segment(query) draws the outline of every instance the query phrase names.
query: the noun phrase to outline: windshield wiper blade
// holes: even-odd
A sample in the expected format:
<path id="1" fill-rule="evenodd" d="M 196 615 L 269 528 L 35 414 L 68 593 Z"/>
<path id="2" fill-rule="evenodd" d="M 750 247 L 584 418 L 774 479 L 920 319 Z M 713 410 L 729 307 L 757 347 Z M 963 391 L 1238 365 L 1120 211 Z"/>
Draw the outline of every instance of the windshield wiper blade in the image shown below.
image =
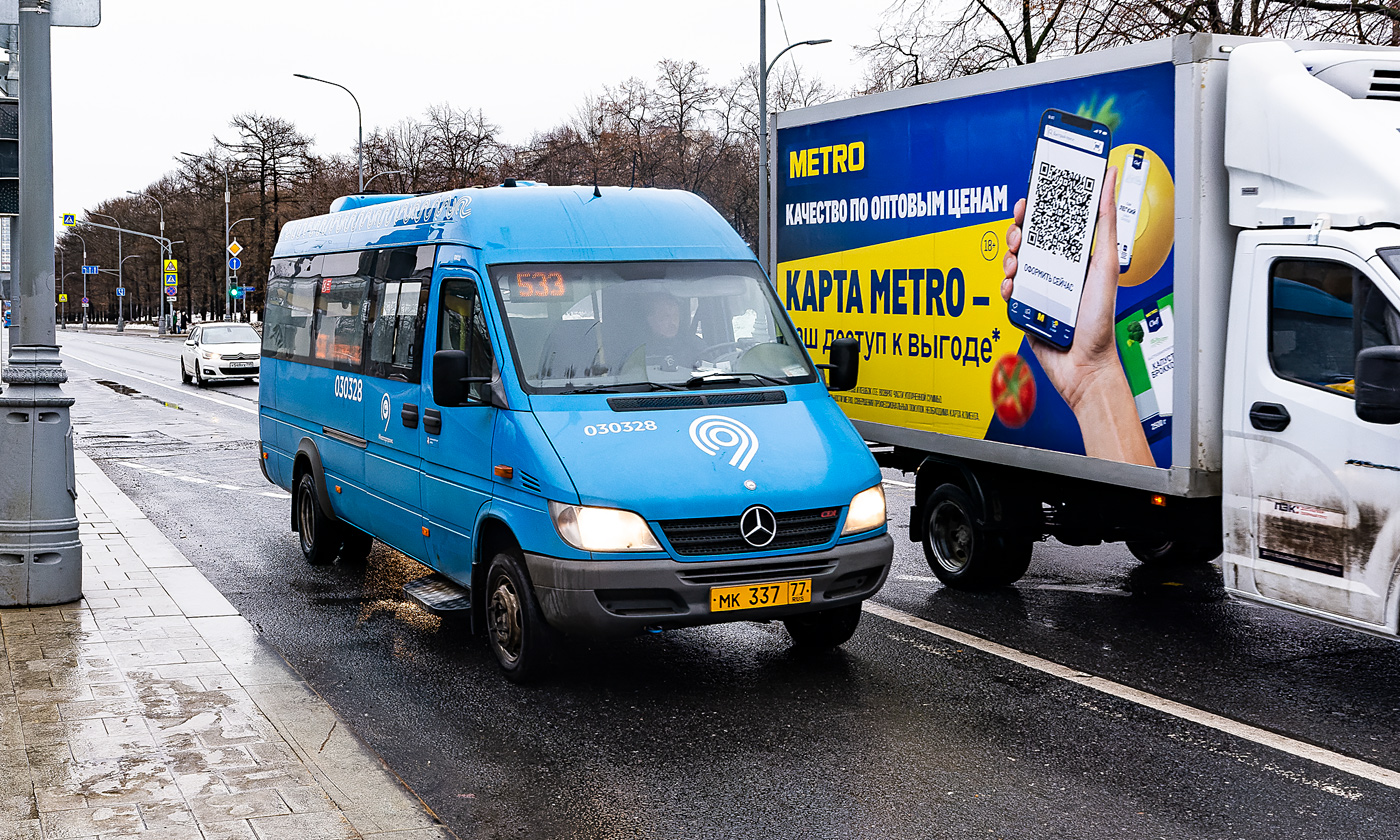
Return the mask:
<path id="1" fill-rule="evenodd" d="M 787 381 L 753 372 L 716 372 L 692 377 L 686 381 L 685 388 L 695 388 L 705 384 L 738 382 L 743 377 L 752 377 L 762 382 L 766 382 L 777 385 L 784 385 L 791 384 Z"/>
<path id="2" fill-rule="evenodd" d="M 635 387 L 647 386 L 655 390 L 685 390 L 679 385 L 648 381 L 641 382 L 619 383 L 603 386 L 596 386 L 562 391 L 561 394 L 587 394 L 610 393 L 620 393 L 619 389 Z"/>

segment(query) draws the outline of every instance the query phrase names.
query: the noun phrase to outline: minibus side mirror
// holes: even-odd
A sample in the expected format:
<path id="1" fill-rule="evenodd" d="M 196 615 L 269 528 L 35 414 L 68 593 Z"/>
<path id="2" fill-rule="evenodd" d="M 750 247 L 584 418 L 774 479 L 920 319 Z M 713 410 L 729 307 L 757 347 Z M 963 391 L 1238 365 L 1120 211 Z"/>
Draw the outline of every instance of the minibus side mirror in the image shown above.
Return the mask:
<path id="1" fill-rule="evenodd" d="M 434 402 L 443 407 L 455 407 L 474 402 L 481 404 L 490 404 L 472 398 L 469 391 L 469 384 L 491 382 L 491 377 L 467 377 L 468 359 L 466 352 L 459 350 L 442 350 L 434 353 L 433 360 L 432 391 Z"/>
<path id="2" fill-rule="evenodd" d="M 816 367 L 829 371 L 827 387 L 832 391 L 845 391 L 853 389 L 857 384 L 859 365 L 859 340 L 852 338 L 841 338 L 833 341 L 830 346 L 830 364 L 821 364 Z"/>
<path id="3" fill-rule="evenodd" d="M 1400 346 L 1391 345 L 1373 347 L 1362 350 L 1357 356 L 1355 374 L 1355 410 L 1358 417 L 1365 422 L 1391 425 L 1400 423 Z"/>

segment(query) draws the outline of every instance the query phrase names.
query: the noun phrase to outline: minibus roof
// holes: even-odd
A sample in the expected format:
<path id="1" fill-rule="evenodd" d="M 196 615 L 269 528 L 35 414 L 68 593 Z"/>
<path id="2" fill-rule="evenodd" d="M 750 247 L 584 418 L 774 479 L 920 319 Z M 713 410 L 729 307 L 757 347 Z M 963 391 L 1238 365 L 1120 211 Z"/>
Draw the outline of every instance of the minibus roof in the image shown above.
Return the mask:
<path id="1" fill-rule="evenodd" d="M 597 197 L 592 186 L 503 186 L 457 190 L 394 200 L 377 196 L 369 201 L 343 200 L 338 205 L 367 205 L 286 223 L 282 231 L 273 257 L 326 253 L 429 243 L 457 243 L 480 249 L 484 263 L 652 260 L 754 260 L 752 252 L 724 219 L 701 197 L 687 191 L 644 188 L 601 188 Z"/>

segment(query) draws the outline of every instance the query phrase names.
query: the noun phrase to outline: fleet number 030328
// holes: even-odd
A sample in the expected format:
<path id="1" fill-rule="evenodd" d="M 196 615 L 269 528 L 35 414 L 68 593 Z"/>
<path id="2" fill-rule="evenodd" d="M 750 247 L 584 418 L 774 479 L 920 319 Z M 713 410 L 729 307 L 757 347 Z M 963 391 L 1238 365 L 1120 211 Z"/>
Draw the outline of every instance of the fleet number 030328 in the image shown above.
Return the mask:
<path id="1" fill-rule="evenodd" d="M 712 588 L 710 595 L 711 612 L 748 609 L 806 603 L 811 601 L 811 579 Z"/>
<path id="2" fill-rule="evenodd" d="M 649 420 L 645 421 L 626 421 L 584 426 L 583 431 L 586 436 L 593 436 L 645 431 L 654 431 L 658 428 L 655 421 Z"/>

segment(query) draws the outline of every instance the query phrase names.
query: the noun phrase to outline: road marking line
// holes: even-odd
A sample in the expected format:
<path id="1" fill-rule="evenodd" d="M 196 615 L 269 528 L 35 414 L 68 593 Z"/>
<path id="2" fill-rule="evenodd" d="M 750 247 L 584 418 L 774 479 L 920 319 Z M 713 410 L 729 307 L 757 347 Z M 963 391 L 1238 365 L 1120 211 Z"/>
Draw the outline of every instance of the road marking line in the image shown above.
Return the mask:
<path id="1" fill-rule="evenodd" d="M 290 499 L 291 495 L 290 494 L 275 492 L 262 492 L 258 495 L 278 499 Z"/>
<path id="2" fill-rule="evenodd" d="M 62 353 L 71 357 L 78 361 L 96 368 L 129 377 L 138 381 L 175 391 L 184 395 L 202 399 L 231 408 L 257 415 L 259 412 L 258 408 L 251 408 L 234 404 L 196 392 L 188 392 L 178 387 L 132 374 L 126 371 L 112 368 L 93 362 L 73 353 L 68 348 L 63 348 Z"/>
<path id="3" fill-rule="evenodd" d="M 882 480 L 884 484 L 907 488 L 914 488 L 917 486 L 912 483 L 904 482 L 886 478 Z"/>
<path id="4" fill-rule="evenodd" d="M 220 489 L 231 490 L 236 491 L 245 489 L 243 487 L 235 485 L 223 484 L 214 485 Z"/>
<path id="5" fill-rule="evenodd" d="M 1172 716 L 1364 779 L 1395 789 L 1400 789 L 1400 772 L 1373 764 L 1142 691 L 938 624 L 882 604 L 866 600 L 863 605 L 864 611 L 967 647 L 1002 658 L 1023 666 L 1103 693 Z"/>

